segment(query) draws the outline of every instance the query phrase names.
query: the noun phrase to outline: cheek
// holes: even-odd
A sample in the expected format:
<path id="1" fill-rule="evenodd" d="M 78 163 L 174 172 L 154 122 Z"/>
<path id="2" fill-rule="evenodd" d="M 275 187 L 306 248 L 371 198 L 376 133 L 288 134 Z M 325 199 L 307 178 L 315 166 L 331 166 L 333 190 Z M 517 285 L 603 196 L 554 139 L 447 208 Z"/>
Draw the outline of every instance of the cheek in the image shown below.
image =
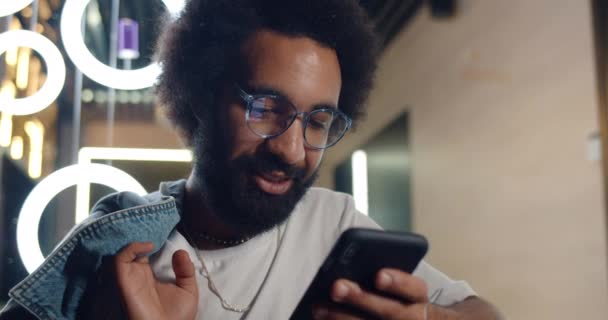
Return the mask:
<path id="1" fill-rule="evenodd" d="M 305 158 L 307 170 L 309 176 L 318 168 L 322 159 L 324 152 L 324 150 L 306 150 L 306 158 Z"/>
<path id="2" fill-rule="evenodd" d="M 245 120 L 245 113 L 238 107 L 232 107 L 230 112 L 228 113 L 227 126 L 229 133 L 229 139 L 231 146 L 230 158 L 234 159 L 243 154 L 254 154 L 257 147 L 262 143 L 264 139 L 254 134 L 247 126 Z"/>

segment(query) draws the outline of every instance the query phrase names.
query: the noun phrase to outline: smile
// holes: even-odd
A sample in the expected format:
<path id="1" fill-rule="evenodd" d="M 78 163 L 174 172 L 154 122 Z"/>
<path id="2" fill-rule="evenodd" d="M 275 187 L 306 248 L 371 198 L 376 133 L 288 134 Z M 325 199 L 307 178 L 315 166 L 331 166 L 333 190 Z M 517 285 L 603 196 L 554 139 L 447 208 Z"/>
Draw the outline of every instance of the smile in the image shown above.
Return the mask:
<path id="1" fill-rule="evenodd" d="M 270 174 L 259 174 L 255 176 L 255 180 L 259 188 L 265 192 L 270 194 L 279 195 L 285 194 L 289 190 L 293 183 L 293 180 L 285 176 Z"/>

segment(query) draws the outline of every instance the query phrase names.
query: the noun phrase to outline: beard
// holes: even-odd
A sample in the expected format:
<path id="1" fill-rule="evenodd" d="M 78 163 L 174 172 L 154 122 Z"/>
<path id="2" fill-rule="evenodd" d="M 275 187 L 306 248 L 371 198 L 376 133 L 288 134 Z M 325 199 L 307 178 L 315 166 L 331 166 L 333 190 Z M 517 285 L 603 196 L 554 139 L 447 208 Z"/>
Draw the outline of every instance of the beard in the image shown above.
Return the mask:
<path id="1" fill-rule="evenodd" d="M 295 207 L 315 181 L 318 175 L 317 169 L 308 178 L 306 170 L 286 163 L 277 155 L 269 151 L 263 142 L 257 149 L 255 153 L 241 155 L 234 159 L 229 159 L 229 149 L 226 144 L 218 143 L 221 139 L 214 139 L 209 135 L 202 134 L 205 130 L 199 126 L 193 140 L 193 145 L 195 161 L 195 176 L 202 189 L 204 199 L 211 211 L 221 222 L 234 229 L 244 236 L 254 236 L 269 230 L 282 223 L 288 219 Z M 268 173 L 281 171 L 288 178 L 292 180 L 292 185 L 288 191 L 280 195 L 265 193 L 258 185 L 255 180 L 256 175 Z"/>

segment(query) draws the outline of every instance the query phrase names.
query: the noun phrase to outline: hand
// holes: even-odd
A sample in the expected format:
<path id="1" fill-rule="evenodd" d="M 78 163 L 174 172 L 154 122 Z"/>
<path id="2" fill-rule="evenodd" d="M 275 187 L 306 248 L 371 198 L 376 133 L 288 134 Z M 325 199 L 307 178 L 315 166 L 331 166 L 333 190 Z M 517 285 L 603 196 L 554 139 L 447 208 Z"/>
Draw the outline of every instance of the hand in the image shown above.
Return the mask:
<path id="1" fill-rule="evenodd" d="M 176 278 L 176 283 L 163 283 L 156 280 L 152 271 L 148 257 L 144 255 L 154 250 L 154 244 L 150 242 L 143 243 L 133 242 L 123 249 L 114 257 L 114 264 L 118 286 L 123 298 L 130 320 L 154 319 L 158 320 L 175 319 L 193 320 L 197 314 L 198 296 L 198 290 L 195 275 L 195 269 L 187 253 L 183 250 L 176 251 L 172 257 L 172 263 Z"/>
<path id="2" fill-rule="evenodd" d="M 399 300 L 388 298 L 362 290 L 356 283 L 345 279 L 338 279 L 332 287 L 331 294 L 332 300 L 340 304 L 347 304 L 363 311 L 370 315 L 380 319 L 401 320 L 424 320 L 431 319 L 426 312 L 430 312 L 426 283 L 421 279 L 396 269 L 383 269 L 378 272 L 375 282 L 376 288 L 393 296 L 403 298 Z M 334 308 L 328 308 L 324 306 L 317 306 L 313 309 L 314 319 L 361 319 L 356 316 Z"/>

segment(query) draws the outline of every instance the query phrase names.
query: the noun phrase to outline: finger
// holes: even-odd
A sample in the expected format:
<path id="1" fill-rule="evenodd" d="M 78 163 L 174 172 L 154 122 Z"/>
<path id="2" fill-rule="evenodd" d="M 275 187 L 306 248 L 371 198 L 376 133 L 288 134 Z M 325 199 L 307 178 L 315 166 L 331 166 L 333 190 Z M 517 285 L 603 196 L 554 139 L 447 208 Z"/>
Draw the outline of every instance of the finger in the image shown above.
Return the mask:
<path id="1" fill-rule="evenodd" d="M 184 289 L 194 295 L 198 297 L 198 290 L 195 273 L 195 269 L 193 264 L 188 254 L 185 250 L 178 250 L 173 254 L 172 258 L 172 262 L 173 268 L 176 278 L 176 285 L 179 287 Z"/>
<path id="2" fill-rule="evenodd" d="M 354 282 L 344 279 L 340 279 L 334 283 L 331 294 L 333 300 L 339 303 L 348 304 L 364 311 L 372 315 L 382 319 L 419 319 L 411 316 L 416 315 L 414 306 L 418 309 L 418 305 L 406 305 L 396 300 L 388 298 L 364 291 Z"/>
<path id="3" fill-rule="evenodd" d="M 396 269 L 385 268 L 379 271 L 376 277 L 376 287 L 380 290 L 403 298 L 408 302 L 419 303 L 428 302 L 428 289 L 426 283 L 421 279 L 412 275 Z"/>
<path id="4" fill-rule="evenodd" d="M 153 242 L 133 242 L 122 249 L 115 257 L 115 262 L 120 263 L 130 263 L 136 261 L 140 261 L 143 259 L 147 262 L 147 258 L 145 255 L 153 250 L 155 246 Z"/>

